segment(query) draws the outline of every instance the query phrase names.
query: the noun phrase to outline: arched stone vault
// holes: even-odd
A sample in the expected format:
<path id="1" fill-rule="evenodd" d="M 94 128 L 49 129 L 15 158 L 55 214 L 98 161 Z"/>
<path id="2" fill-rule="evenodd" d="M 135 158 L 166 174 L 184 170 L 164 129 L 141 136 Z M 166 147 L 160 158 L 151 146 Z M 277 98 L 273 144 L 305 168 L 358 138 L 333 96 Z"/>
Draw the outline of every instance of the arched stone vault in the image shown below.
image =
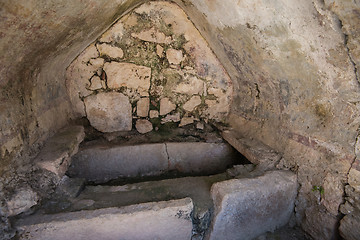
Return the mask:
<path id="1" fill-rule="evenodd" d="M 329 238 L 337 235 L 337 227 L 341 214 L 346 214 L 340 228 L 343 237 L 351 239 L 350 227 L 359 217 L 357 204 L 352 202 L 359 194 L 359 164 L 357 146 L 359 119 L 359 87 L 358 83 L 359 49 L 359 3 L 347 1 L 235 1 L 231 0 L 201 1 L 176 1 L 195 25 L 228 73 L 233 83 L 234 91 L 231 113 L 227 119 L 234 132 L 262 141 L 283 155 L 282 167 L 297 172 L 300 185 L 296 210 L 298 223 L 315 238 Z M 90 1 L 83 3 L 64 1 L 28 1 L 18 0 L 1 2 L 0 47 L 3 53 L 1 59 L 0 122 L 1 162 L 0 170 L 3 184 L 14 183 L 15 188 L 21 177 L 19 166 L 29 163 L 47 137 L 76 117 L 67 96 L 65 84 L 65 69 L 78 54 L 123 14 L 143 1 Z M 312 227 L 317 222 L 322 222 L 324 227 Z"/>

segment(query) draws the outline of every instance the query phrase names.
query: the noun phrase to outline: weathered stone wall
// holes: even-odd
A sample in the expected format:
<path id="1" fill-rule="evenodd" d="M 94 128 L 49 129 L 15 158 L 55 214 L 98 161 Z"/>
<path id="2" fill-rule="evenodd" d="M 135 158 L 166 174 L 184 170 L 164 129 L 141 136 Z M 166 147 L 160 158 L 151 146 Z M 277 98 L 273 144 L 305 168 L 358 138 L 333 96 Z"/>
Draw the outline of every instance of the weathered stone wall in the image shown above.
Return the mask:
<path id="1" fill-rule="evenodd" d="M 245 136 L 260 140 L 284 155 L 283 167 L 292 169 L 297 172 L 300 185 L 296 209 L 298 223 L 316 239 L 330 239 L 337 236 L 339 221 L 342 217 L 338 208 L 344 201 L 344 188 L 348 181 L 348 173 L 355 158 L 354 148 L 359 124 L 359 84 L 356 77 L 357 25 L 358 17 L 356 8 L 360 5 L 349 0 L 344 4 L 315 1 L 230 1 L 225 1 L 188 1 L 183 6 L 194 22 L 201 23 L 198 27 L 226 68 L 233 81 L 235 94 L 229 123 Z M 349 191 L 351 206 L 358 206 L 356 197 Z M 353 217 L 348 222 L 354 228 L 358 214 L 352 212 Z M 346 231 L 342 231 L 342 235 L 347 237 Z"/>
<path id="2" fill-rule="evenodd" d="M 165 2 L 153 2 L 143 5 L 123 17 L 78 56 L 67 70 L 66 84 L 73 108 L 79 117 L 87 117 L 93 127 L 102 132 L 127 131 L 132 129 L 132 119 L 137 130 L 142 133 L 160 129 L 164 124 L 172 122 L 179 127 L 201 121 L 207 121 L 225 122 L 230 109 L 232 93 L 232 84 L 230 78 L 205 41 L 183 11 L 177 5 Z"/>
<path id="3" fill-rule="evenodd" d="M 236 1 L 230 0 L 181 0 L 177 2 L 188 15 L 223 65 L 233 81 L 234 91 L 233 101 L 229 123 L 242 134 L 260 140 L 284 155 L 284 168 L 289 168 L 297 172 L 300 185 L 296 209 L 298 222 L 315 238 L 326 239 L 336 236 L 340 218 L 339 206 L 344 203 L 340 210 L 345 216 L 341 222 L 340 230 L 343 237 L 354 240 L 358 236 L 354 230 L 359 222 L 359 157 L 355 158 L 358 152 L 355 148 L 359 124 L 359 71 L 359 2 L 347 0 L 312 1 L 278 0 L 273 1 L 251 0 Z M 72 60 L 90 44 L 126 10 L 143 1 L 119 0 L 77 2 L 78 1 L 64 1 L 7 0 L 0 3 L 0 47 L 2 54 L 0 58 L 0 143 L 1 147 L 0 174 L 4 177 L 13 173 L 10 169 L 23 164 L 37 144 L 42 142 L 57 129 L 64 125 L 73 115 L 65 84 L 65 70 Z"/>

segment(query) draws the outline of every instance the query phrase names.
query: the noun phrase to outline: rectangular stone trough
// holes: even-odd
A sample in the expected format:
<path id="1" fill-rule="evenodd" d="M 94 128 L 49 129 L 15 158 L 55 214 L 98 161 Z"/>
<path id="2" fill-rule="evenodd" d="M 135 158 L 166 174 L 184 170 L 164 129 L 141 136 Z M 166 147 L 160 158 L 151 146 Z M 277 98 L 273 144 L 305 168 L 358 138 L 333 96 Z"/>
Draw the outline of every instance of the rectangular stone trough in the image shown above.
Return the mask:
<path id="1" fill-rule="evenodd" d="M 127 146 L 114 146 L 98 145 L 80 149 L 78 153 L 72 157 L 72 164 L 69 169 L 69 175 L 73 177 L 85 178 L 89 181 L 99 183 L 122 177 L 130 177 L 157 176 L 167 172 L 175 170 L 180 173 L 193 174 L 201 174 L 208 175 L 223 171 L 237 159 L 238 154 L 230 145 L 223 143 L 187 142 L 181 142 L 179 143 L 163 143 L 147 144 Z"/>
<path id="2" fill-rule="evenodd" d="M 224 240 L 249 240 L 254 238 L 269 231 L 273 231 L 287 224 L 294 210 L 294 204 L 297 193 L 297 178 L 295 174 L 289 171 L 270 171 L 259 177 L 246 179 L 235 179 L 216 183 L 212 186 L 211 193 L 214 204 L 215 212 L 210 233 L 206 239 L 215 240 L 221 239 Z"/>
<path id="3" fill-rule="evenodd" d="M 193 204 L 191 198 L 183 198 L 185 199 L 140 204 L 119 208 L 110 208 L 49 215 L 39 215 L 26 218 L 17 222 L 16 227 L 21 233 L 19 239 L 36 240 L 120 240 L 141 240 L 156 239 L 187 240 L 191 239 L 192 231 L 192 221 L 190 215 L 193 209 Z"/>

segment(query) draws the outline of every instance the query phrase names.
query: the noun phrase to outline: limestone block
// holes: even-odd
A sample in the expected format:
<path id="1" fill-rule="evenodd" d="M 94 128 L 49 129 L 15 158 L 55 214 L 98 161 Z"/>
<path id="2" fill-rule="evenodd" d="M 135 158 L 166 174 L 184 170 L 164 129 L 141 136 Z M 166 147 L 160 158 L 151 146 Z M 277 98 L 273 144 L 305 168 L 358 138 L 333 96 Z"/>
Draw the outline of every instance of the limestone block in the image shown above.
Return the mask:
<path id="1" fill-rule="evenodd" d="M 151 122 L 145 119 L 140 119 L 136 121 L 136 130 L 140 133 L 144 134 L 149 132 L 153 130 L 153 127 Z"/>
<path id="2" fill-rule="evenodd" d="M 166 36 L 164 33 L 159 31 L 154 28 L 150 28 L 152 29 L 141 31 L 143 32 L 137 33 L 131 33 L 131 36 L 137 38 L 138 38 L 144 41 L 159 43 L 164 43 L 168 44 L 171 43 L 171 38 L 170 36 Z"/>
<path id="3" fill-rule="evenodd" d="M 180 127 L 194 123 L 194 118 L 192 117 L 183 117 L 180 122 L 179 127 Z"/>
<path id="4" fill-rule="evenodd" d="M 121 39 L 124 33 L 124 25 L 121 23 L 123 22 L 118 22 L 115 24 L 107 31 L 101 36 L 100 41 L 101 42 L 111 43 L 112 42 L 119 42 Z"/>
<path id="5" fill-rule="evenodd" d="M 162 116 L 167 114 L 176 109 L 176 105 L 169 100 L 169 98 L 162 98 L 160 101 L 160 115 L 162 115 Z"/>
<path id="6" fill-rule="evenodd" d="M 127 131 L 131 130 L 132 126 L 132 108 L 128 98 L 121 93 L 115 92 L 109 92 L 105 93 L 104 92 L 89 96 L 83 100 L 84 101 L 86 108 L 87 117 L 93 127 L 102 132 Z"/>
<path id="7" fill-rule="evenodd" d="M 100 44 L 97 44 L 96 46 L 99 51 L 100 55 L 105 55 L 111 58 L 117 59 L 118 58 L 122 58 L 124 55 L 123 50 L 121 48 L 112 46 L 108 44 L 104 43 Z"/>
<path id="8" fill-rule="evenodd" d="M 191 97 L 189 101 L 188 101 L 183 105 L 183 109 L 190 112 L 194 110 L 195 108 L 196 107 L 201 104 L 201 100 L 200 96 L 196 96 L 198 95 Z"/>
<path id="9" fill-rule="evenodd" d="M 80 150 L 78 154 L 74 155 L 71 165 L 68 172 L 71 177 L 85 178 L 89 181 L 100 182 L 104 182 L 121 177 L 157 176 L 164 172 L 168 167 L 168 159 L 165 146 L 164 144 L 142 144 L 144 145 L 124 146 L 118 146 L 112 147 L 105 145 L 98 145 Z"/>
<path id="10" fill-rule="evenodd" d="M 100 77 L 96 76 L 93 76 L 90 80 L 90 87 L 89 85 L 88 89 L 93 91 L 96 90 L 101 89 L 103 87 L 102 80 L 101 81 Z"/>
<path id="11" fill-rule="evenodd" d="M 155 110 L 150 110 L 149 115 L 150 118 L 158 118 L 159 116 L 159 111 Z"/>
<path id="12" fill-rule="evenodd" d="M 204 82 L 196 77 L 195 76 L 191 76 L 186 82 L 183 82 L 177 85 L 175 89 L 173 91 L 177 93 L 192 95 L 197 94 L 202 94 L 204 90 Z"/>
<path id="13" fill-rule="evenodd" d="M 235 179 L 214 184 L 211 189 L 211 192 L 215 207 L 215 213 L 210 234 L 209 239 L 214 240 L 221 239 L 225 240 L 240 239 L 252 239 L 268 231 L 273 231 L 278 228 L 287 224 L 294 209 L 294 204 L 297 193 L 297 179 L 294 173 L 287 171 L 273 171 L 265 173 L 263 176 L 251 179 Z"/>
<path id="14" fill-rule="evenodd" d="M 157 45 L 156 47 L 156 51 L 157 55 L 161 58 L 163 57 L 163 53 L 164 49 L 161 45 Z"/>
<path id="15" fill-rule="evenodd" d="M 149 112 L 150 101 L 149 98 L 140 98 L 137 103 L 137 116 L 142 117 L 147 117 Z"/>
<path id="16" fill-rule="evenodd" d="M 85 136 L 84 129 L 82 126 L 70 126 L 61 130 L 52 137 L 47 140 L 43 148 L 35 160 L 36 163 L 40 168 L 45 169 L 56 174 L 60 178 L 64 175 L 68 168 L 71 162 L 71 156 L 75 154 L 78 150 L 78 146 L 83 140 Z"/>
<path id="17" fill-rule="evenodd" d="M 169 239 L 178 240 L 186 240 L 191 239 L 192 231 L 192 223 L 190 214 L 193 210 L 193 202 L 189 197 L 184 199 L 174 200 L 163 202 L 155 202 L 139 204 L 120 208 L 109 208 L 48 215 L 33 216 L 18 222 L 16 228 L 22 231 L 20 239 L 49 240 L 47 239 L 60 240 L 66 240 L 70 239 L 77 240 L 97 240 L 101 239 L 112 240 L 118 239 L 127 240 Z"/>
<path id="18" fill-rule="evenodd" d="M 147 67 L 143 66 L 136 65 L 131 63 L 125 63 L 112 62 L 108 63 L 105 63 L 104 68 L 105 73 L 106 71 L 107 77 L 107 83 L 109 88 L 113 89 L 117 89 L 123 87 L 125 87 L 137 90 L 142 96 L 147 96 L 150 85 L 151 69 Z"/>
<path id="19" fill-rule="evenodd" d="M 170 64 L 174 64 L 176 65 L 180 64 L 184 57 L 183 58 L 183 54 L 181 50 L 178 50 L 170 48 L 166 50 L 166 56 Z"/>
<path id="20" fill-rule="evenodd" d="M 163 124 L 169 122 L 179 122 L 180 120 L 180 113 L 175 113 L 171 115 L 170 114 L 165 117 L 166 118 L 161 119 L 161 123 Z"/>

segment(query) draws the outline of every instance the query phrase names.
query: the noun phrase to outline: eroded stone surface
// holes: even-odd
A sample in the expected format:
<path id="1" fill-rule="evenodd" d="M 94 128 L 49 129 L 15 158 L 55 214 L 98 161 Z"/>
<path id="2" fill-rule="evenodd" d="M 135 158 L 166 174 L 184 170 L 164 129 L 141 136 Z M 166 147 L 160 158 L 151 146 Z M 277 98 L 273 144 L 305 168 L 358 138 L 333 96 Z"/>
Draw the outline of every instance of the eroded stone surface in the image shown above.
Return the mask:
<path id="1" fill-rule="evenodd" d="M 71 156 L 77 153 L 79 144 L 82 142 L 85 136 L 84 129 L 82 126 L 70 126 L 62 129 L 52 137 L 48 139 L 45 145 L 35 160 L 35 163 L 41 168 L 54 173 L 60 178 L 64 175 L 68 168 L 71 162 Z"/>
<path id="2" fill-rule="evenodd" d="M 141 240 L 152 239 L 166 239 L 187 240 L 191 238 L 192 232 L 192 223 L 190 215 L 193 209 L 193 202 L 189 197 L 184 199 L 161 202 L 146 203 L 119 208 L 109 208 L 97 210 L 82 211 L 70 213 L 63 213 L 52 215 L 43 215 L 31 217 L 17 223 L 17 228 L 22 231 L 20 239 L 32 239 L 41 240 L 56 239 L 60 240 L 73 239 L 88 239 L 92 240 L 105 239 L 121 239 L 128 240 L 137 239 Z"/>
<path id="3" fill-rule="evenodd" d="M 150 82 L 151 70 L 150 68 L 129 63 L 109 62 L 111 63 L 105 63 L 104 68 L 105 73 L 106 71 L 107 77 L 107 83 L 109 88 L 116 89 L 123 87 L 131 88 L 138 91 L 142 96 L 146 96 L 148 91 L 150 87 Z"/>
<path id="4" fill-rule="evenodd" d="M 215 207 L 215 214 L 209 238 L 213 240 L 222 239 L 226 240 L 237 239 L 252 239 L 268 231 L 272 231 L 287 224 L 293 212 L 295 199 L 297 192 L 297 179 L 294 173 L 287 171 L 272 171 L 266 173 L 262 176 L 251 179 L 239 179 L 226 181 L 214 184 L 212 187 L 211 192 Z"/>
<path id="5" fill-rule="evenodd" d="M 84 99 L 87 117 L 93 127 L 102 132 L 127 131 L 132 130 L 132 109 L 129 100 L 126 96 L 121 93 L 115 92 L 110 92 L 106 93 L 99 93 L 95 95 L 92 95 Z"/>
<path id="6" fill-rule="evenodd" d="M 30 188 L 25 188 L 27 189 L 17 189 L 10 200 L 6 202 L 7 207 L 8 211 L 8 216 L 14 216 L 19 214 L 28 210 L 33 206 L 37 204 L 40 199 L 37 193 L 35 192 Z"/>

